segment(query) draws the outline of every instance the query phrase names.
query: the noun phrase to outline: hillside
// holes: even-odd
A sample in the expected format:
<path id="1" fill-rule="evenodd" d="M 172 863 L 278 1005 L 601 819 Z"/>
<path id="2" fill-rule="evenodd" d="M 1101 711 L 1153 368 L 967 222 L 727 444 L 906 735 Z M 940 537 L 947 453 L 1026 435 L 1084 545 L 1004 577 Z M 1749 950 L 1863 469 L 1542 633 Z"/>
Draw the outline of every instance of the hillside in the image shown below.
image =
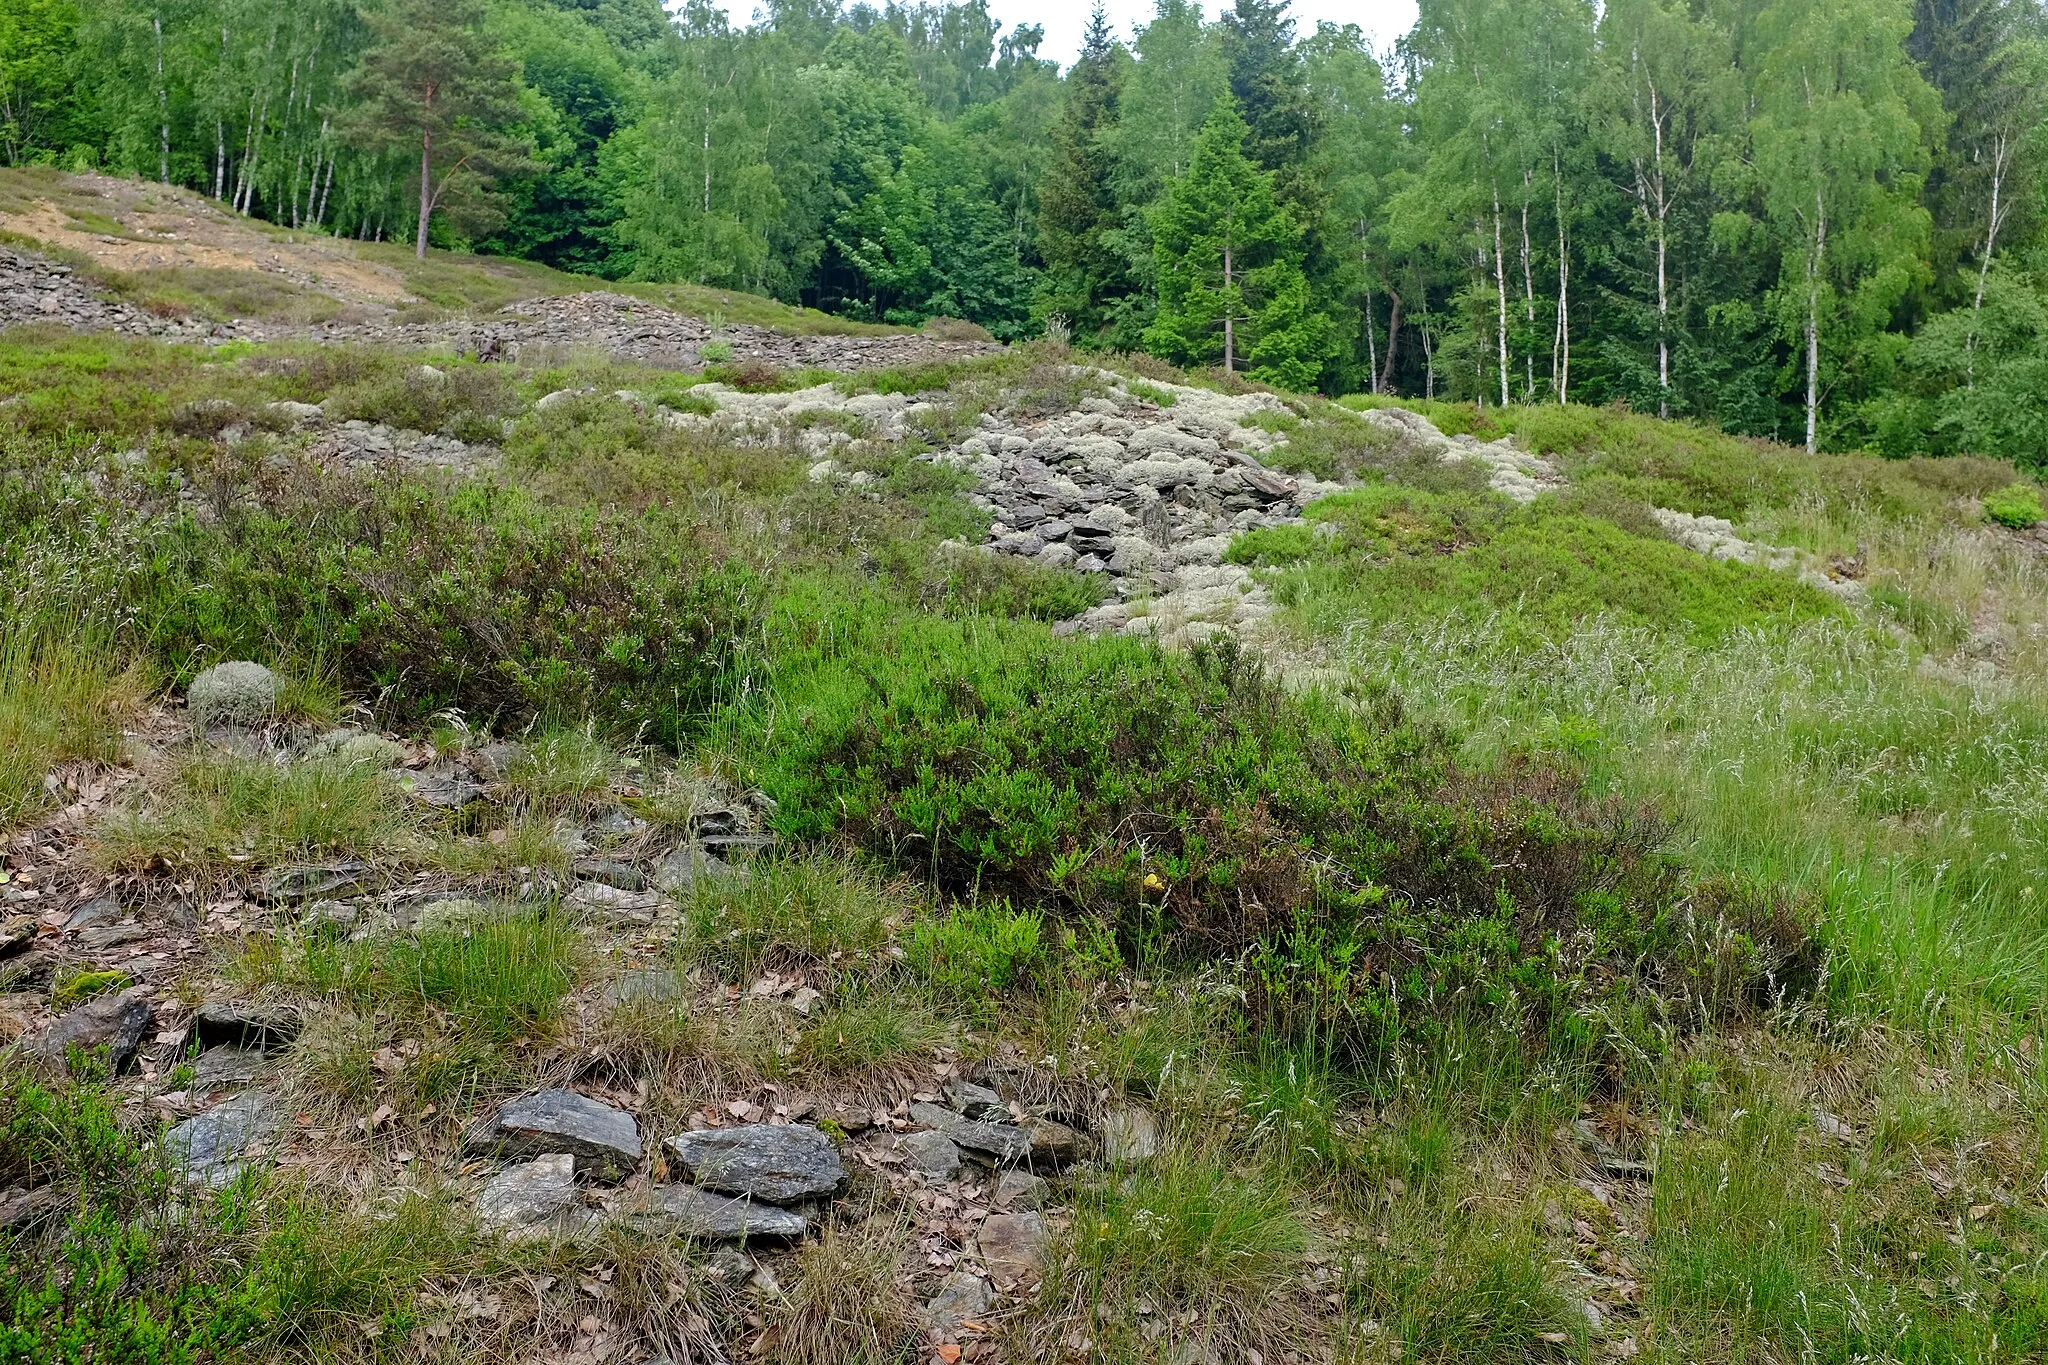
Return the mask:
<path id="1" fill-rule="evenodd" d="M 1736 1362 L 2048 1358 L 2048 1212 L 2041 1133 L 2048 550 L 2036 485 L 1995 461 L 1817 454 L 1610 409 L 1309 397 L 1137 356 L 878 331 L 823 335 L 755 300 L 602 292 L 479 259 L 429 257 L 438 286 L 371 250 L 190 229 L 233 261 L 102 259 L 40 209 L 4 211 L 94 275 L 9 247 L 0 382 L 0 1360 Z M 172 211 L 140 198 L 102 208 L 113 253 Z M 87 226 L 87 178 L 38 203 Z"/>

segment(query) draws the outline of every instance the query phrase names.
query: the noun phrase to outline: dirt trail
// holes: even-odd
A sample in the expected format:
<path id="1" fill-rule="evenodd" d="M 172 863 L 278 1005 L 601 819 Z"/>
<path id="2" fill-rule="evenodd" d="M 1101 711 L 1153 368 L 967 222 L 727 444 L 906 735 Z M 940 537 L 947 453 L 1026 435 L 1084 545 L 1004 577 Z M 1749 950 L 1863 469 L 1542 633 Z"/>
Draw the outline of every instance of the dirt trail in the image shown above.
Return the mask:
<path id="1" fill-rule="evenodd" d="M 346 243 L 332 238 L 291 233 L 239 217 L 190 192 L 89 173 L 67 179 L 61 204 L 46 201 L 0 212 L 0 228 L 85 256 L 99 267 L 123 273 L 188 268 L 257 272 L 274 276 L 298 288 L 323 294 L 340 303 L 390 307 L 412 298 L 397 271 L 356 257 Z M 92 220 L 96 216 L 109 220 L 121 230 L 110 234 Z"/>

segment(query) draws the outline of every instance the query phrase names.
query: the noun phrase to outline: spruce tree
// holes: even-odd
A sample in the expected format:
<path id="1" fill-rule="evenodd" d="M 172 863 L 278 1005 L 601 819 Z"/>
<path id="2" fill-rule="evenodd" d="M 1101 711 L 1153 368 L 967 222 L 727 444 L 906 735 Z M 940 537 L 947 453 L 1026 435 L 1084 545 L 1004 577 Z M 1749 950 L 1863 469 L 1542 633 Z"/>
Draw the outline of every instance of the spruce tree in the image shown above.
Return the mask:
<path id="1" fill-rule="evenodd" d="M 493 222 L 500 216 L 489 186 L 498 176 L 528 166 L 524 151 L 503 131 L 521 118 L 517 63 L 492 40 L 481 0 L 402 0 L 399 5 L 370 17 L 376 39 L 349 86 L 357 104 L 346 126 L 364 150 L 413 152 L 419 156 L 416 255 L 425 258 L 431 216 L 437 207 L 460 207 L 471 227 Z"/>
<path id="2" fill-rule="evenodd" d="M 1105 12 L 1098 5 L 1092 16 L 1081 54 L 1067 77 L 1068 107 L 1054 134 L 1054 161 L 1041 190 L 1038 219 L 1040 252 L 1048 273 L 1046 296 L 1050 309 L 1068 316 L 1075 336 L 1086 344 L 1101 341 L 1108 322 L 1107 304 L 1129 292 L 1132 286 L 1125 260 L 1113 245 L 1120 222 L 1116 192 L 1117 164 L 1111 140 L 1119 120 L 1123 54 L 1110 34 Z"/>
<path id="3" fill-rule="evenodd" d="M 1249 357 L 1253 377 L 1297 390 L 1313 386 L 1331 350 L 1328 318 L 1314 308 L 1302 268 L 1299 224 L 1276 196 L 1272 174 L 1257 167 L 1245 153 L 1249 130 L 1233 97 L 1218 99 L 1198 138 L 1188 172 L 1173 183 L 1153 219 L 1159 313 L 1143 339 L 1150 350 L 1181 363 L 1222 365 L 1233 372 Z"/>

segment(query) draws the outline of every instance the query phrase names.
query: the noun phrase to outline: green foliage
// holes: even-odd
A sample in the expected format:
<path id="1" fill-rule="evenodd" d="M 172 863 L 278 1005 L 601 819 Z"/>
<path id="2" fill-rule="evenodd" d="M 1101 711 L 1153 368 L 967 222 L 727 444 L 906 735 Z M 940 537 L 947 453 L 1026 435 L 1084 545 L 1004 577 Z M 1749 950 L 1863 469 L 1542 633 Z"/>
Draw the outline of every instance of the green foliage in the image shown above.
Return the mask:
<path id="1" fill-rule="evenodd" d="M 1985 514 L 1998 524 L 2017 529 L 2027 529 L 2041 522 L 2045 516 L 2038 488 L 2028 483 L 2014 483 L 1987 496 L 1984 501 Z"/>
<path id="2" fill-rule="evenodd" d="M 1220 99 L 1202 129 L 1187 174 L 1176 180 L 1152 223 L 1159 291 L 1159 316 L 1145 332 L 1146 345 L 1180 364 L 1249 361 L 1251 376 L 1288 388 L 1309 389 L 1319 376 L 1328 351 L 1328 319 L 1312 308 L 1298 248 L 1300 226 L 1275 196 L 1272 176 L 1248 160 L 1243 149 L 1248 130 L 1234 100 Z M 1227 326 L 1242 329 L 1235 356 L 1226 353 Z"/>
<path id="3" fill-rule="evenodd" d="M 8 629 L 10 637 L 0 648 L 0 830 L 43 805 L 50 798 L 43 779 L 60 763 L 79 760 L 106 762 L 118 757 L 122 721 L 142 703 L 140 671 L 113 668 L 104 653 L 81 642 L 38 644 L 39 622 L 10 621 L 0 608 L 0 628 Z"/>
<path id="4" fill-rule="evenodd" d="M 126 988 L 134 982 L 126 972 L 116 969 L 88 970 L 73 973 L 59 981 L 52 990 L 50 1000 L 52 1010 L 60 1013 L 97 996 Z"/>
<path id="5" fill-rule="evenodd" d="M 1826 596 L 1785 574 L 1730 561 L 1710 560 L 1671 542 L 1627 531 L 1609 519 L 1541 504 L 1518 510 L 1493 495 L 1437 494 L 1395 485 L 1380 485 L 1326 499 L 1309 510 L 1312 526 L 1254 532 L 1232 542 L 1231 562 L 1294 567 L 1278 586 L 1282 602 L 1315 603 L 1315 612 L 1360 612 L 1371 620 L 1497 612 L 1535 637 L 1558 638 L 1595 616 L 1669 628 L 1704 639 L 1766 619 L 1807 619 L 1839 610 Z"/>
<path id="6" fill-rule="evenodd" d="M 706 875 L 696 885 L 687 907 L 681 951 L 687 960 L 709 964 L 733 979 L 750 982 L 765 970 L 789 967 L 853 971 L 886 949 L 893 928 L 911 915 L 917 902 L 903 888 L 887 883 L 858 865 L 822 855 L 759 862 L 743 878 Z"/>
<path id="7" fill-rule="evenodd" d="M 966 1002 L 976 1015 L 992 1018 L 999 996 L 1012 989 L 1030 984 L 1050 962 L 1042 918 L 1034 909 L 1016 910 L 1006 900 L 958 906 L 943 916 L 921 918 L 912 923 L 903 943 L 909 967 L 944 999 Z"/>
<path id="8" fill-rule="evenodd" d="M 406 1011 L 415 1017 L 430 1013 L 446 1020 L 460 1036 L 496 1047 L 547 1035 L 563 1012 L 564 997 L 576 984 L 584 969 L 584 949 L 575 927 L 560 916 L 533 910 L 494 911 L 478 906 L 479 913 L 423 927 L 415 934 L 336 944 L 316 940 L 303 946 L 299 959 L 285 963 L 285 979 L 345 1003 Z M 459 1048 L 450 1057 L 465 1068 L 482 1063 Z"/>
<path id="9" fill-rule="evenodd" d="M 1804 926 L 1753 898 L 1714 894 L 1708 932 L 1678 912 L 1685 878 L 1656 851 L 1656 826 L 1638 813 L 1585 799 L 1570 776 L 1530 767 L 1487 779 L 1457 775 L 1445 734 L 1407 718 L 1397 697 L 1369 691 L 1291 697 L 1231 649 L 1176 658 L 1124 641 L 1059 647 L 1027 627 L 886 618 L 872 603 L 831 596 L 776 623 L 770 711 L 737 711 L 719 728 L 778 806 L 776 825 L 788 839 L 842 838 L 925 876 L 949 894 L 1053 903 L 1114 924 L 1134 950 L 1256 959 L 1252 1008 L 1282 1028 L 1318 1026 L 1368 1056 L 1428 1017 L 1430 1001 L 1468 1000 L 1577 1051 L 1603 1052 L 1613 1040 L 1577 1021 L 1582 1004 L 1600 998 L 1620 1032 L 1647 1042 L 1641 1021 L 1682 997 L 1709 1011 L 1740 1010 L 1759 979 L 1800 951 Z"/>

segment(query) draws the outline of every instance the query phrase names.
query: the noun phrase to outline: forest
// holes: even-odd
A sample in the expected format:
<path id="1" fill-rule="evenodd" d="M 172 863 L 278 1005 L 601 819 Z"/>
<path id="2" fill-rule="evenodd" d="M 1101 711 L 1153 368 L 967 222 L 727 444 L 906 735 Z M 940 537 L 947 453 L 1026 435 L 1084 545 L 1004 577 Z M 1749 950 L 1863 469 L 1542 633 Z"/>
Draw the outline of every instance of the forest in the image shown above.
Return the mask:
<path id="1" fill-rule="evenodd" d="M 1192 0 L 1160 0 L 1151 22 L 1125 36 L 1097 16 L 1078 59 L 1062 74 L 1028 24 L 1003 33 L 981 0 L 842 8 L 838 0 L 772 0 L 746 23 L 702 0 L 665 13 L 658 0 L 0 0 L 0 153 L 10 163 L 99 170 L 186 186 L 283 228 L 511 255 L 605 278 L 721 285 L 883 323 L 963 318 L 1006 340 L 1064 331 L 1079 348 L 1148 352 L 1186 366 L 1221 366 L 1282 388 L 1517 403 L 1613 404 L 1823 449 L 1985 454 L 2048 465 L 2048 13 L 2033 0 L 1423 0 L 1415 28 L 1382 53 L 1354 26 L 1299 30 L 1282 0 L 1238 0 L 1212 23 Z"/>

